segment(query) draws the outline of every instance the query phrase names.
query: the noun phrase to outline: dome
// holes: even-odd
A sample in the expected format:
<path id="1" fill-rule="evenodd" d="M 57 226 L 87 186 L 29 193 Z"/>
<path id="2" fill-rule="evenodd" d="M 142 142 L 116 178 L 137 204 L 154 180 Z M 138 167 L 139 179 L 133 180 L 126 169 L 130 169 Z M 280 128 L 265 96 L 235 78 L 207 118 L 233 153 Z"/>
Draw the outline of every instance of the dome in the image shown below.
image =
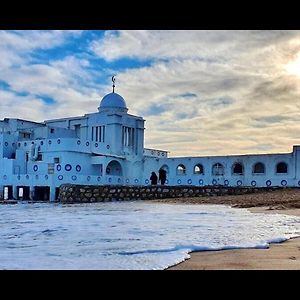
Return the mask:
<path id="1" fill-rule="evenodd" d="M 100 105 L 98 109 L 100 111 L 101 109 L 101 111 L 109 109 L 115 109 L 125 111 L 127 111 L 126 103 L 123 97 L 116 93 L 112 92 L 104 96 L 100 103 Z"/>

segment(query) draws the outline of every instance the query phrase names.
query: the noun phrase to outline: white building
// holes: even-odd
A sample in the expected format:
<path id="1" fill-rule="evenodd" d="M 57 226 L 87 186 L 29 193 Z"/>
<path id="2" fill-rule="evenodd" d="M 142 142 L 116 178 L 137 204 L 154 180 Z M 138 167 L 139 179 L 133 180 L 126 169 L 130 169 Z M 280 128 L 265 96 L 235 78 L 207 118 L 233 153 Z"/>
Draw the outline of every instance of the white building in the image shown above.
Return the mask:
<path id="1" fill-rule="evenodd" d="M 113 91 L 102 99 L 97 112 L 81 116 L 51 120 L 47 120 L 41 123 L 18 119 L 5 119 L 0 122 L 0 196 L 5 199 L 37 199 L 54 201 L 57 197 L 59 186 L 64 183 L 95 185 L 148 185 L 151 172 L 158 172 L 161 167 L 167 171 L 167 185 L 217 185 L 240 186 L 300 186 L 300 146 L 293 146 L 293 153 L 279 154 L 249 155 L 168 158 L 168 152 L 159 150 L 144 148 L 144 124 L 145 120 L 141 117 L 130 115 L 124 99 Z"/>

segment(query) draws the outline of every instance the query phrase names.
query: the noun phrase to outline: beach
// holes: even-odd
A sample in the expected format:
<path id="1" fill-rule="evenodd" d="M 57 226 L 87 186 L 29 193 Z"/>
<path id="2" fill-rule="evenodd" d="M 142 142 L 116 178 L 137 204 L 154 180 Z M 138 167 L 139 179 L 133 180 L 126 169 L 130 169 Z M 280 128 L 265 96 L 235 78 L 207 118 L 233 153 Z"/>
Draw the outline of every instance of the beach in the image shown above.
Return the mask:
<path id="1" fill-rule="evenodd" d="M 275 244 L 271 244 L 268 249 L 242 249 L 211 251 L 190 252 L 191 258 L 175 266 L 168 268 L 168 270 L 300 270 L 300 238 L 294 238 L 282 243 Z M 300 216 L 300 189 L 286 189 L 269 192 L 264 192 L 255 194 L 231 196 L 209 197 L 193 198 L 169 199 L 157 200 L 158 202 L 200 204 L 228 204 L 234 207 L 248 208 L 252 213 L 284 214 Z"/>

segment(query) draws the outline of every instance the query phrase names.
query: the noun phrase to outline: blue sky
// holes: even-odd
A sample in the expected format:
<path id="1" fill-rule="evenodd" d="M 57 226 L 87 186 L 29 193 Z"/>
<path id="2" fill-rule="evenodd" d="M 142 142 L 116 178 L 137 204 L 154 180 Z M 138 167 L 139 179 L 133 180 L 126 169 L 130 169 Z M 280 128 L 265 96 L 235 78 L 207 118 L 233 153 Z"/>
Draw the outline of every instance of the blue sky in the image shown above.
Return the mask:
<path id="1" fill-rule="evenodd" d="M 146 121 L 145 146 L 167 150 L 174 156 L 189 155 L 215 155 L 278 152 L 290 152 L 293 144 L 300 144 L 300 31 L 149 31 L 143 30 L 83 31 L 0 31 L 0 118 L 14 117 L 40 121 L 47 119 L 80 115 L 96 111 L 103 96 L 111 90 L 111 76 L 116 75 L 116 91 L 125 98 L 130 113 L 145 117 Z"/>

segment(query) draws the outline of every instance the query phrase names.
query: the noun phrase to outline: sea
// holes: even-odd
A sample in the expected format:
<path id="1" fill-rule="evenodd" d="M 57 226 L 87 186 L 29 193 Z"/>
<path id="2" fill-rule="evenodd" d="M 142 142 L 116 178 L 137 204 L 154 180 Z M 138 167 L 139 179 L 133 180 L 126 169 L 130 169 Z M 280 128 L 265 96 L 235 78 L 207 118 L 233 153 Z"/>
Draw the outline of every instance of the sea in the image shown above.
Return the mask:
<path id="1" fill-rule="evenodd" d="M 14 205 L 0 205 L 0 269 L 11 270 L 144 270 L 162 270 L 179 263 L 189 258 L 192 251 L 198 251 L 243 248 L 268 248 L 271 243 L 279 243 L 291 238 L 300 236 L 300 217 L 279 214 L 250 213 L 247 209 L 233 208 L 223 205 L 203 205 L 171 204 L 139 201 L 125 202 L 115 202 L 76 204 L 46 203 L 34 203 L 20 202 Z"/>

